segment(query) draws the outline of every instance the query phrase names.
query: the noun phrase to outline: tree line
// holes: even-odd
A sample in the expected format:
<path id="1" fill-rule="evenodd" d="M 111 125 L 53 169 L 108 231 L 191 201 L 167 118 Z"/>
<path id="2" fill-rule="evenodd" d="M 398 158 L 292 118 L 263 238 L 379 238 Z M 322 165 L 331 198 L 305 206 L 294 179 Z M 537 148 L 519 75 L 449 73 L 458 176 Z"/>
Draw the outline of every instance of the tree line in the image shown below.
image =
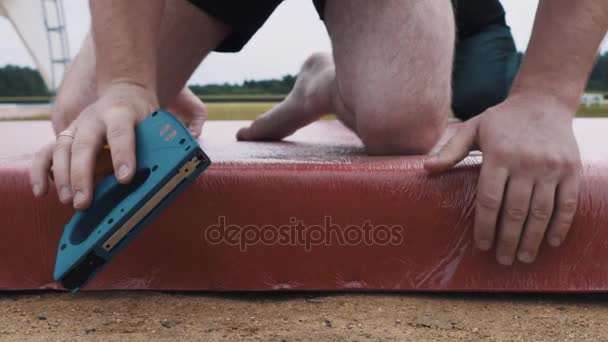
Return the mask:
<path id="1" fill-rule="evenodd" d="M 246 80 L 241 83 L 231 83 L 200 85 L 189 85 L 194 93 L 202 96 L 209 95 L 282 95 L 289 93 L 295 83 L 296 75 L 287 75 L 279 79 L 253 80 Z M 0 68 L 0 97 L 35 96 L 49 96 L 50 94 L 38 72 L 32 68 L 8 65 Z M 592 91 L 608 92 L 608 52 L 599 56 L 588 81 L 587 90 Z"/>
<path id="2" fill-rule="evenodd" d="M 38 71 L 27 67 L 22 67 L 11 65 L 6 65 L 0 69 L 0 97 L 40 96 L 48 96 L 49 92 L 43 80 Z"/>

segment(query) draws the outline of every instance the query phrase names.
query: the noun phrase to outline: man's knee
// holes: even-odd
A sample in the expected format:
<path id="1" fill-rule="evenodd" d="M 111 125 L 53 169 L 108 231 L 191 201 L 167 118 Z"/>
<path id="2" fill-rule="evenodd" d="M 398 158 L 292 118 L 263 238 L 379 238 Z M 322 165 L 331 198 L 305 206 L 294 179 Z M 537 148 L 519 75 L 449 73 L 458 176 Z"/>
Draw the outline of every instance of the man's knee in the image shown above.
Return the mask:
<path id="1" fill-rule="evenodd" d="M 434 147 L 444 130 L 447 121 L 449 109 L 449 95 L 441 96 L 429 94 L 415 97 L 395 97 L 394 101 L 381 97 L 381 101 L 372 100 L 354 109 L 356 118 L 356 129 L 369 154 L 376 155 L 417 155 L 426 154 Z"/>

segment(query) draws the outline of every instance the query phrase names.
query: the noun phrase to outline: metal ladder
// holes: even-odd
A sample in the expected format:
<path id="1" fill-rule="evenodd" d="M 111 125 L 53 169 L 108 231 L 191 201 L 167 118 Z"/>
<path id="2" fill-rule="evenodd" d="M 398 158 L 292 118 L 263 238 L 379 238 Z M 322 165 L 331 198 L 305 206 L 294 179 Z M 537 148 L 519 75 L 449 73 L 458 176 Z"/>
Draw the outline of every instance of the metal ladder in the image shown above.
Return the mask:
<path id="1" fill-rule="evenodd" d="M 51 76 L 51 92 L 55 92 L 59 86 L 70 60 L 70 54 L 68 38 L 66 28 L 65 14 L 62 0 L 41 0 L 44 17 L 44 22 L 47 33 L 47 37 L 49 49 Z"/>

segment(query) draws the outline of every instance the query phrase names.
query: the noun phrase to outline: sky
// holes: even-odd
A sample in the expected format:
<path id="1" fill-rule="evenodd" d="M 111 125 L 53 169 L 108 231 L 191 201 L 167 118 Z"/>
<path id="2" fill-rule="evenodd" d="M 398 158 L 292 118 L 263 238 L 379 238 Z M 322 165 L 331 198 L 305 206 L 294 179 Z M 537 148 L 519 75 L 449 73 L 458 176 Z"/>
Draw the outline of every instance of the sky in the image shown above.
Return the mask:
<path id="1" fill-rule="evenodd" d="M 314 51 L 330 51 L 330 42 L 324 27 L 317 14 L 310 0 L 286 0 L 270 18 L 258 33 L 239 54 L 225 54 L 213 53 L 204 61 L 191 78 L 190 83 L 206 84 L 210 83 L 241 82 L 246 79 L 256 79 L 279 78 L 286 74 L 296 74 L 305 58 Z M 538 0 L 501 0 L 507 12 L 507 22 L 511 26 L 518 50 L 525 50 L 528 43 Z M 72 56 L 76 53 L 90 26 L 90 19 L 88 11 L 88 0 L 64 0 L 70 46 Z M 8 20 L 0 17 L 0 65 L 10 64 L 34 66 L 33 62 Z M 608 42 L 604 42 L 601 50 L 608 50 Z"/>

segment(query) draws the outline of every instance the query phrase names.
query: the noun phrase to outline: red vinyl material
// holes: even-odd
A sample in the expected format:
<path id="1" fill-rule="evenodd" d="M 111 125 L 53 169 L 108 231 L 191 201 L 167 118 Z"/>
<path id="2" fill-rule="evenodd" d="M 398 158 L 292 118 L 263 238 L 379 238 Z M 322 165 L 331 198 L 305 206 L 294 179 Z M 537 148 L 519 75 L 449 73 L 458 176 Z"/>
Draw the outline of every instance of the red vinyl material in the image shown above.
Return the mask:
<path id="1" fill-rule="evenodd" d="M 200 142 L 215 163 L 113 261 L 86 289 L 212 290 L 329 290 L 575 292 L 608 291 L 608 209 L 608 151 L 606 147 L 607 119 L 585 119 L 574 122 L 584 164 L 579 210 L 570 235 L 563 247 L 556 249 L 543 245 L 537 262 L 531 265 L 499 266 L 492 254 L 474 249 L 471 233 L 475 193 L 480 157 L 472 156 L 460 166 L 445 175 L 429 177 L 422 168 L 422 157 L 367 157 L 357 138 L 337 122 L 322 121 L 309 126 L 283 142 L 271 143 L 236 142 L 235 133 L 245 122 L 208 122 Z M 27 175 L 33 152 L 54 138 L 49 122 L 0 122 L 0 220 L 2 231 L 0 239 L 0 289 L 54 289 L 59 287 L 51 280 L 57 245 L 64 225 L 73 213 L 70 208 L 60 205 L 54 191 L 45 199 L 35 200 L 30 192 Z"/>

